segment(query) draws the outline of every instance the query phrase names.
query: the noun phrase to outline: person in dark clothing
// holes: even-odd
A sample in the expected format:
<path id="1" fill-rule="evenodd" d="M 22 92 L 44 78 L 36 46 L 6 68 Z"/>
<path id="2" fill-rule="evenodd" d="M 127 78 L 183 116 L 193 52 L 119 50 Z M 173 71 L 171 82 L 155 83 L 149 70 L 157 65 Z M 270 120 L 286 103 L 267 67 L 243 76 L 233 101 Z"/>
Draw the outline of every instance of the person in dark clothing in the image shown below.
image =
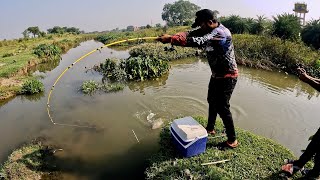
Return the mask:
<path id="1" fill-rule="evenodd" d="M 304 165 L 314 157 L 314 164 L 315 162 L 313 169 L 309 171 L 306 171 L 306 178 L 313 179 L 317 179 L 315 178 L 319 177 L 320 171 L 320 128 L 319 128 L 315 135 L 312 138 L 312 139 L 304 153 L 302 154 L 298 160 L 292 161 L 282 166 L 282 170 L 290 175 L 292 175 L 298 171 L 303 169 Z M 303 68 L 298 68 L 298 71 L 299 79 L 308 84 L 318 91 L 320 92 L 320 79 L 312 78 L 314 77 L 309 76 Z"/>
<path id="2" fill-rule="evenodd" d="M 202 9 L 196 13 L 196 19 L 192 26 L 194 28 L 201 27 L 197 29 L 189 32 L 183 32 L 173 35 L 162 35 L 157 40 L 163 43 L 170 43 L 174 45 L 190 47 L 202 47 L 206 52 L 208 61 L 212 74 L 209 84 L 207 100 L 209 104 L 209 110 L 208 123 L 206 128 L 209 134 L 215 135 L 215 131 L 214 131 L 217 114 L 222 118 L 228 139 L 225 143 L 226 147 L 234 148 L 238 146 L 232 115 L 230 111 L 230 106 L 229 102 L 234 89 L 237 82 L 238 72 L 234 51 L 231 32 L 217 20 L 214 14 L 214 12 L 208 9 Z"/>

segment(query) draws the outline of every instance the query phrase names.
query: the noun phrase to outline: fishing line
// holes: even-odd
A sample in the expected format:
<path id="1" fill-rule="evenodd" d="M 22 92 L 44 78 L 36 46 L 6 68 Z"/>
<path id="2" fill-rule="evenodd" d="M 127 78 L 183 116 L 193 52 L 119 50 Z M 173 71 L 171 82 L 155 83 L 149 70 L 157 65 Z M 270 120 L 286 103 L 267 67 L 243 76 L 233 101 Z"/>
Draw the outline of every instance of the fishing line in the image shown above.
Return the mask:
<path id="1" fill-rule="evenodd" d="M 146 37 L 142 38 L 134 38 L 122 40 L 110 43 L 93 50 L 82 56 L 75 61 L 62 72 L 55 81 L 50 90 L 48 95 L 47 104 L 47 110 L 48 116 L 53 125 L 64 126 L 74 127 L 85 128 L 97 128 L 93 126 L 85 126 L 73 124 L 70 124 L 58 123 L 54 121 L 52 116 L 50 112 L 50 102 L 52 94 L 57 84 L 67 71 L 73 67 L 73 66 L 86 57 L 92 54 L 97 51 L 101 52 L 101 49 L 114 45 L 126 42 L 139 40 L 137 41 L 146 40 L 154 40 L 158 37 Z"/>

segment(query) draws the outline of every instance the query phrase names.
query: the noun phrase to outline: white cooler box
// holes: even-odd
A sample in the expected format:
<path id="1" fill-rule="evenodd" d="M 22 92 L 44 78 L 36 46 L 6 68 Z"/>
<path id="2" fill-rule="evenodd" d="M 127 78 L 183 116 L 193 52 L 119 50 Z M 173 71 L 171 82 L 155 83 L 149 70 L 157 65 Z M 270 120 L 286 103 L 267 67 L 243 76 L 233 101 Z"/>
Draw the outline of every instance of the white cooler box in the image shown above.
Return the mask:
<path id="1" fill-rule="evenodd" d="M 206 148 L 207 139 L 208 135 L 206 129 L 195 120 L 191 117 L 187 117 L 183 118 L 174 120 L 172 124 L 171 123 L 170 131 L 173 138 L 173 141 L 175 145 L 179 152 L 180 153 L 185 157 L 189 157 L 197 155 L 202 153 L 205 152 Z"/>

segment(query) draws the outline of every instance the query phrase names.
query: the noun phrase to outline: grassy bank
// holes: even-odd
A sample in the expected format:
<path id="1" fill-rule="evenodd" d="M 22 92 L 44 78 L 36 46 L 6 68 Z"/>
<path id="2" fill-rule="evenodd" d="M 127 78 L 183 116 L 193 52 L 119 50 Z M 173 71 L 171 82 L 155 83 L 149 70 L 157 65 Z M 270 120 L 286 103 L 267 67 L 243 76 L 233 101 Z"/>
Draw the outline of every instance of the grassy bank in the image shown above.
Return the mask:
<path id="1" fill-rule="evenodd" d="M 45 146 L 40 142 L 33 142 L 35 143 L 28 144 L 18 149 L 14 150 L 10 156 L 9 156 L 7 161 L 0 167 L 0 179 L 11 180 L 27 180 L 31 179 L 35 180 L 40 179 L 61 179 L 60 172 L 56 170 L 56 166 L 54 162 L 54 155 L 53 157 L 54 150 L 49 148 Z"/>
<path id="2" fill-rule="evenodd" d="M 162 131 L 160 135 L 160 151 L 150 159 L 150 166 L 145 170 L 146 179 L 271 179 L 280 179 L 279 174 L 284 159 L 289 158 L 294 158 L 293 153 L 279 144 L 269 139 L 261 137 L 247 131 L 238 128 L 236 129 L 240 146 L 233 150 L 219 150 L 217 147 L 218 143 L 225 141 L 226 137 L 222 138 L 209 139 L 207 145 L 207 149 L 205 153 L 195 157 L 189 158 L 183 158 L 175 151 L 168 127 L 170 126 L 168 124 Z M 228 159 L 231 161 L 224 163 L 215 165 L 203 166 L 200 164 L 205 163 L 218 161 Z M 202 124 L 205 125 L 207 120 L 202 117 L 195 118 Z M 218 120 L 217 127 L 217 131 L 222 132 L 222 123 Z M 299 178 L 302 174 L 298 174 L 293 179 Z"/>
<path id="3" fill-rule="evenodd" d="M 45 37 L 39 38 L 24 39 L 5 41 L 0 41 L 0 100 L 8 98 L 16 94 L 20 91 L 22 84 L 27 80 L 31 78 L 29 74 L 30 68 L 38 64 L 43 63 L 50 61 L 54 61 L 56 58 L 60 58 L 60 55 L 66 52 L 70 49 L 78 45 L 82 42 L 91 39 L 95 38 L 95 35 L 81 34 L 82 35 L 65 34 L 63 35 L 49 35 Z M 51 51 L 51 49 L 55 51 Z"/>
<path id="4" fill-rule="evenodd" d="M 263 36 L 243 34 L 233 35 L 234 40 L 233 40 L 235 48 L 236 56 L 238 64 L 241 64 L 246 66 L 267 69 L 280 69 L 289 73 L 295 74 L 296 72 L 297 65 L 301 64 L 312 76 L 320 77 L 320 51 L 316 51 L 307 46 L 302 43 L 297 43 L 289 41 L 284 41 L 278 38 Z"/>

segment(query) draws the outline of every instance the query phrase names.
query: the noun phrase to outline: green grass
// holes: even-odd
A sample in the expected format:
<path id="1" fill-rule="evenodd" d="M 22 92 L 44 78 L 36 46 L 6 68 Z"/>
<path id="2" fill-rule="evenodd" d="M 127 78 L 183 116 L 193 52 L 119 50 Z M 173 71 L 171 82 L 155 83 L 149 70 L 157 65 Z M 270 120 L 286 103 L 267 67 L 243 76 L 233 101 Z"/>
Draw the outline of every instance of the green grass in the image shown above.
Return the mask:
<path id="1" fill-rule="evenodd" d="M 205 153 L 191 158 L 183 158 L 176 152 L 168 129 L 169 125 L 167 125 L 162 131 L 160 135 L 160 151 L 150 159 L 150 166 L 145 170 L 146 179 L 190 179 L 190 175 L 195 179 L 276 179 L 280 179 L 279 174 L 284 159 L 291 158 L 289 159 L 295 158 L 292 152 L 278 143 L 266 138 L 258 136 L 250 132 L 237 128 L 236 130 L 240 146 L 233 150 L 219 150 L 216 146 L 217 144 L 226 140 L 226 138 L 209 139 L 207 145 L 207 149 Z M 205 166 L 201 166 L 202 163 L 220 161 L 220 160 L 229 159 L 230 161 L 222 164 Z M 221 121 L 217 121 L 217 132 L 221 132 L 223 128 Z M 206 125 L 206 120 L 202 117 L 195 117 L 202 125 Z M 294 179 L 299 178 L 299 173 Z"/>
<path id="2" fill-rule="evenodd" d="M 78 35 L 68 34 L 62 35 L 51 35 L 47 37 L 36 38 L 24 39 L 5 41 L 0 41 L 0 82 L 2 78 L 9 78 L 13 80 L 18 78 L 23 80 L 28 78 L 29 74 L 27 73 L 27 69 L 32 66 L 41 63 L 47 62 L 51 58 L 45 58 L 39 57 L 34 54 L 34 48 L 42 44 L 46 44 L 48 45 L 53 44 L 61 48 L 62 52 L 66 52 L 71 48 L 78 45 L 81 42 L 89 39 L 93 39 L 96 35 L 90 34 L 82 34 Z M 21 88 L 20 83 L 18 83 L 15 88 L 5 86 L 1 86 L 0 89 L 4 92 L 0 94 L 0 99 L 4 99 L 16 94 Z M 13 88 L 16 91 L 12 91 Z"/>
<path id="3" fill-rule="evenodd" d="M 34 48 L 41 44 L 52 44 L 54 43 L 65 44 L 67 40 L 71 42 L 70 46 L 67 48 L 69 49 L 73 47 L 72 44 L 77 44 L 82 41 L 93 38 L 93 35 L 77 35 L 67 34 L 62 36 L 60 35 L 54 35 L 52 39 L 44 37 L 40 38 L 33 38 L 25 40 L 17 41 L 19 40 L 12 40 L 12 42 L 5 46 L 0 47 L 0 57 L 2 57 L 7 54 L 15 54 L 12 56 L 5 57 L 0 59 L 0 64 L 4 64 L 0 69 L 0 77 L 9 77 L 14 75 L 20 70 L 25 67 L 29 64 L 28 62 L 34 61 L 38 63 L 42 62 L 37 56 L 33 54 Z"/>
<path id="4" fill-rule="evenodd" d="M 58 178 L 60 174 L 59 172 L 55 170 L 54 159 L 49 149 L 45 147 L 39 142 L 37 143 L 33 143 L 25 145 L 13 151 L 6 162 L 0 167 L 0 180 L 2 176 L 6 180 L 18 180 L 41 179 L 45 177 L 50 178 Z"/>

